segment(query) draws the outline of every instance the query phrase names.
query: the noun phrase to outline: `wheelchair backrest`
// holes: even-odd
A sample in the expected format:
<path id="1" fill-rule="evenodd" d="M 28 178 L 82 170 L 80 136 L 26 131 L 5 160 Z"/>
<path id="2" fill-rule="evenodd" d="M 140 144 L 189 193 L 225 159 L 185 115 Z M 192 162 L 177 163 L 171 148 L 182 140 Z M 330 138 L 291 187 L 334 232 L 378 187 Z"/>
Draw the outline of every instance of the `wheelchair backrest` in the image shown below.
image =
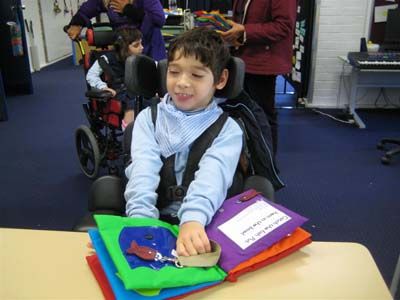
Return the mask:
<path id="1" fill-rule="evenodd" d="M 100 56 L 109 51 L 109 47 L 113 45 L 115 38 L 115 34 L 112 28 L 109 23 L 99 23 L 91 25 L 93 27 L 86 29 L 86 40 L 90 49 L 85 55 L 83 65 L 84 65 L 85 75 L 89 69 L 92 65 Z"/>

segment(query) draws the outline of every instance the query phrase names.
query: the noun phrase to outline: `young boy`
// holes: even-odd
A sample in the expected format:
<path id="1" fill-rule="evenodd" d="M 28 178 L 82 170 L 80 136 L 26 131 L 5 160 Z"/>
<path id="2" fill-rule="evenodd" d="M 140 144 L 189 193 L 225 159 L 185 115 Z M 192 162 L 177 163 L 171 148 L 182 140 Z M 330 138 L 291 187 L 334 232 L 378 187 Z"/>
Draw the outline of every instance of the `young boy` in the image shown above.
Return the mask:
<path id="1" fill-rule="evenodd" d="M 219 134 L 201 158 L 198 169 L 182 201 L 172 201 L 160 209 L 160 202 L 163 195 L 158 195 L 157 190 L 160 183 L 160 172 L 166 160 L 175 155 L 174 168 L 177 185 L 181 184 L 190 149 L 194 141 L 221 116 L 222 110 L 215 101 L 214 92 L 224 87 L 228 78 L 227 62 L 229 58 L 229 51 L 218 33 L 205 28 L 198 28 L 181 34 L 170 46 L 168 56 L 167 87 L 168 92 L 157 107 L 157 119 L 154 127 L 150 108 L 143 110 L 137 117 L 133 130 L 131 151 L 132 163 L 126 170 L 128 181 L 125 192 L 127 216 L 160 218 L 165 220 L 176 215 L 181 228 L 177 240 L 177 251 L 179 255 L 189 256 L 212 251 L 204 228 L 212 219 L 226 197 L 227 191 L 232 182 L 242 148 L 242 132 L 238 124 L 231 118 L 227 119 Z"/>

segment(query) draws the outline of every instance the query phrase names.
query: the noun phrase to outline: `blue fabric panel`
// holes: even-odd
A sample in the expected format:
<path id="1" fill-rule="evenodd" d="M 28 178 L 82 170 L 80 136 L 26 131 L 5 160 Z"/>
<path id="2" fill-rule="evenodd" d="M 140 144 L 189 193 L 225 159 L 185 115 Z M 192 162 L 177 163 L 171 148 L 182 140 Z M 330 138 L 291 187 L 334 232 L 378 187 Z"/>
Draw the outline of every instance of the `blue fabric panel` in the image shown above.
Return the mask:
<path id="1" fill-rule="evenodd" d="M 138 245 L 152 248 L 163 255 L 163 256 L 172 257 L 171 252 L 175 248 L 176 242 L 176 238 L 168 228 L 158 227 L 153 227 L 145 226 L 143 227 L 127 227 L 121 230 L 119 238 L 119 243 L 123 254 L 132 269 L 143 266 L 144 267 L 149 267 L 157 270 L 171 263 L 155 261 L 146 261 L 135 255 L 127 254 L 126 250 L 130 248 L 132 241 L 135 241 Z"/>

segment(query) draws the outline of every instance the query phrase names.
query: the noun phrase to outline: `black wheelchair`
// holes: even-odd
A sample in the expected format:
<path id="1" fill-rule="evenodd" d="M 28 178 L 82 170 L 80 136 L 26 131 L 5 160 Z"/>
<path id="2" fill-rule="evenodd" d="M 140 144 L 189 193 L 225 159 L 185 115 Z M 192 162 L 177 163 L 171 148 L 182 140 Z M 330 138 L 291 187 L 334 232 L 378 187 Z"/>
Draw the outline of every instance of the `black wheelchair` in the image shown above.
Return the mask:
<path id="1" fill-rule="evenodd" d="M 125 83 L 129 92 L 151 100 L 143 100 L 143 102 L 149 104 L 158 101 L 166 92 L 166 84 L 167 60 L 160 61 L 157 65 L 152 59 L 142 55 L 134 57 L 127 58 L 126 64 Z M 95 214 L 106 214 L 123 216 L 125 213 L 125 208 L 124 191 L 126 178 L 108 175 L 96 179 L 92 185 L 89 193 L 88 208 L 88 213 L 73 228 L 74 231 L 85 231 L 96 226 L 93 216 Z M 270 200 L 274 200 L 274 185 L 264 176 L 254 175 L 244 178 L 241 172 L 236 172 L 231 189 L 228 192 L 228 197 L 232 196 L 248 189 L 253 188 L 260 192 Z M 224 89 L 220 90 L 216 96 L 231 99 L 236 97 L 243 91 L 244 71 L 244 65 L 243 61 L 237 58 L 232 58 L 228 66 L 229 72 L 229 79 Z M 124 151 L 129 155 L 130 151 L 133 122 L 126 128 L 123 139 Z M 125 163 L 129 164 L 129 160 Z"/>

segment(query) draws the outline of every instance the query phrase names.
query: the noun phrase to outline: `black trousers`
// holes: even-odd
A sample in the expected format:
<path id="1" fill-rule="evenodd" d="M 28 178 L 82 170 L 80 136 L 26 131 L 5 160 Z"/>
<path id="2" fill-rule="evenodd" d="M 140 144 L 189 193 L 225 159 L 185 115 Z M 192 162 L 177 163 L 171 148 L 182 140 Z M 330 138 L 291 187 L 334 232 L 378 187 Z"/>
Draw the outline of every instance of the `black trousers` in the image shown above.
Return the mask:
<path id="1" fill-rule="evenodd" d="M 275 93 L 276 75 L 258 75 L 246 73 L 245 75 L 244 88 L 246 92 L 250 95 L 252 99 L 256 101 L 264 111 L 268 119 L 271 129 L 272 141 L 274 156 L 277 152 L 278 140 L 278 133 L 277 112 L 275 108 Z"/>

